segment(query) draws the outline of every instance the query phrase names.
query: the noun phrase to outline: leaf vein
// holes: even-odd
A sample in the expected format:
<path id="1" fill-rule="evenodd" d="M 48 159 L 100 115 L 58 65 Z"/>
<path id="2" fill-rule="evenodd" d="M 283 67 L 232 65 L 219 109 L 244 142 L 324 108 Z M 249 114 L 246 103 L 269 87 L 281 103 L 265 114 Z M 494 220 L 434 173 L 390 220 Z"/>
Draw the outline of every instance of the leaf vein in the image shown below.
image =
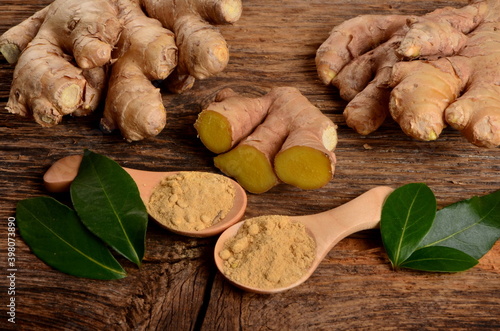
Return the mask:
<path id="1" fill-rule="evenodd" d="M 443 238 L 432 243 L 430 243 L 422 247 L 427 247 L 436 245 L 440 243 L 450 239 L 480 224 L 492 213 L 495 208 L 495 206 L 494 206 L 482 217 L 477 221 L 473 223 L 466 227 L 462 228 L 462 229 L 451 234 Z"/>
<path id="2" fill-rule="evenodd" d="M 25 208 L 25 209 L 28 213 L 32 215 L 32 217 L 50 233 L 55 237 L 61 241 L 63 243 L 85 258 L 99 266 L 103 268 L 119 274 L 124 274 L 124 273 L 118 270 L 109 267 L 104 264 L 101 263 L 97 260 L 93 258 L 76 247 L 69 242 L 58 234 L 58 233 L 54 231 L 47 225 L 43 222 L 33 213 L 29 210 Z"/>
<path id="3" fill-rule="evenodd" d="M 128 245 L 128 246 L 132 248 L 132 251 L 137 261 L 139 261 L 139 258 L 135 249 L 125 228 L 123 224 L 123 222 L 116 208 L 107 191 L 103 181 L 96 168 L 94 162 L 91 162 L 92 168 L 97 178 L 102 189 L 103 194 L 104 194 L 109 205 L 110 205 L 113 212 L 123 234 L 124 234 L 125 240 Z"/>
<path id="4" fill-rule="evenodd" d="M 417 196 L 420 190 L 420 187 L 417 191 L 417 194 L 414 196 L 410 205 L 409 211 L 406 216 L 406 217 L 402 231 L 398 244 L 395 258 L 395 262 L 398 264 L 400 263 L 399 260 L 401 250 L 405 236 L 408 222 L 409 222 L 411 211 L 415 203 L 416 199 Z"/>

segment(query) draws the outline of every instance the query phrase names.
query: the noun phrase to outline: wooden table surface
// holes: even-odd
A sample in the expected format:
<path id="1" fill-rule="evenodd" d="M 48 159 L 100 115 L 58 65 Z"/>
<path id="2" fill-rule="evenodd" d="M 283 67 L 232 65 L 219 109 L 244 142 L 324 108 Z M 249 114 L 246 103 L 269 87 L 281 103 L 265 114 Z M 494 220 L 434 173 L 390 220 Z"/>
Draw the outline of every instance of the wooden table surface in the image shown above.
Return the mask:
<path id="1" fill-rule="evenodd" d="M 366 137 L 359 136 L 345 125 L 341 114 L 345 105 L 335 89 L 323 86 L 317 78 L 314 61 L 315 51 L 336 24 L 360 14 L 422 14 L 439 7 L 465 5 L 467 1 L 402 0 L 396 1 L 364 0 L 288 0 L 284 1 L 244 0 L 243 16 L 235 25 L 220 27 L 230 46 L 231 58 L 227 69 L 216 77 L 196 83 L 192 90 L 182 95 L 163 94 L 169 117 L 167 127 L 155 138 L 128 144 L 118 135 L 104 135 L 98 128 L 100 112 L 85 118 L 67 118 L 55 128 L 43 129 L 32 121 L 9 114 L 5 110 L 13 69 L 5 62 L 0 62 L 0 169 L 1 173 L 0 240 L 1 291 L 0 298 L 0 328 L 36 330 L 232 330 L 433 329 L 500 329 L 500 242 L 471 270 L 455 274 L 438 274 L 392 269 L 382 246 L 379 231 L 366 231 L 346 238 L 335 247 L 308 281 L 295 289 L 275 295 L 260 295 L 244 292 L 230 285 L 215 268 L 212 255 L 216 238 L 196 239 L 175 235 L 150 222 L 147 235 L 147 249 L 144 263 L 140 269 L 122 260 L 129 276 L 119 281 L 99 281 L 73 277 L 54 270 L 37 259 L 18 235 L 15 244 L 15 325 L 7 321 L 9 309 L 7 251 L 8 218 L 15 216 L 16 203 L 21 199 L 47 194 L 42 185 L 42 175 L 55 160 L 68 155 L 80 153 L 86 148 L 109 156 L 124 166 L 150 170 L 198 170 L 216 172 L 211 155 L 198 140 L 193 125 L 202 102 L 210 99 L 216 91 L 228 86 L 247 95 L 260 95 L 275 86 L 295 86 L 339 125 L 338 162 L 334 179 L 324 189 L 304 191 L 282 184 L 261 195 L 249 195 L 245 218 L 267 214 L 303 215 L 323 211 L 340 205 L 377 185 L 399 186 L 411 182 L 425 182 L 434 191 L 440 207 L 477 195 L 484 195 L 500 189 L 500 150 L 475 148 L 452 129 L 447 129 L 435 143 L 414 141 L 403 134 L 396 124 L 388 120 L 376 133 Z M 48 4 L 51 0 L 1 0 L 0 5 L 0 33 Z"/>

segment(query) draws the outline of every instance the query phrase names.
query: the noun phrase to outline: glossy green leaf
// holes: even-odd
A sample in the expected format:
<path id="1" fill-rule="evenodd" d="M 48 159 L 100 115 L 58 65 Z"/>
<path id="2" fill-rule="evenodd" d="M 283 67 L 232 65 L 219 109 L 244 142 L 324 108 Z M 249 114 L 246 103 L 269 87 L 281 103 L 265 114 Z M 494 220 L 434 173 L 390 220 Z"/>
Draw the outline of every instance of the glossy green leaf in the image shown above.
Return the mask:
<path id="1" fill-rule="evenodd" d="M 387 253 L 393 265 L 397 267 L 412 254 L 431 227 L 435 217 L 437 205 L 435 197 L 433 193 L 427 185 L 419 183 L 413 183 L 399 187 L 390 194 L 386 200 L 382 209 L 381 223 L 380 226 L 383 243 Z"/>
<path id="2" fill-rule="evenodd" d="M 48 265 L 62 272 L 76 276 L 97 279 L 118 279 L 126 276 L 125 272 L 102 241 L 97 238 L 84 227 L 74 210 L 49 197 L 38 197 L 20 201 L 17 206 L 16 217 L 18 228 L 23 239 L 33 252 L 37 256 Z"/>
<path id="3" fill-rule="evenodd" d="M 145 240 L 148 217 L 145 205 L 142 201 L 136 184 L 129 174 L 119 165 L 114 161 L 104 156 L 86 150 L 81 163 L 78 174 L 70 188 L 72 202 L 81 220 L 88 229 L 129 260 L 139 265 L 144 255 L 145 247 Z"/>
<path id="4" fill-rule="evenodd" d="M 432 246 L 431 247 L 427 247 L 416 250 L 411 256 L 400 265 L 401 267 L 425 271 L 438 272 L 457 272 L 464 271 L 473 267 L 479 262 L 476 259 L 461 251 L 450 247 Z"/>
<path id="5" fill-rule="evenodd" d="M 481 258 L 484 254 L 488 252 L 495 243 L 500 237 L 500 190 L 493 193 L 480 197 L 474 197 L 448 206 L 438 211 L 433 225 L 426 237 L 421 242 L 420 247 L 441 246 L 449 247 L 457 249 L 477 259 Z"/>

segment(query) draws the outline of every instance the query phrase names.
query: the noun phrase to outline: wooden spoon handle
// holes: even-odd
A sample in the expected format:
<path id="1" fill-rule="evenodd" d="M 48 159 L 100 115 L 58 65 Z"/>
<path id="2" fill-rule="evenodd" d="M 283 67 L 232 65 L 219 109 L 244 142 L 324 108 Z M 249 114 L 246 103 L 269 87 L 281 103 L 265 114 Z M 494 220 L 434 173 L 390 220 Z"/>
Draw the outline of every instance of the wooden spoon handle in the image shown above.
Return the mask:
<path id="1" fill-rule="evenodd" d="M 299 217 L 300 221 L 304 222 L 316 240 L 318 254 L 321 250 L 322 254 L 318 258 L 322 259 L 339 241 L 353 233 L 363 230 L 377 228 L 379 225 L 383 203 L 387 197 L 394 189 L 386 186 L 378 186 L 366 192 L 352 200 L 338 207 L 318 214 Z"/>
<path id="2" fill-rule="evenodd" d="M 74 155 L 65 157 L 55 162 L 46 172 L 43 177 L 44 184 L 46 188 L 49 192 L 65 192 L 69 191 L 70 186 L 73 181 L 77 175 L 81 161 L 82 161 L 83 155 Z"/>
<path id="3" fill-rule="evenodd" d="M 65 157 L 57 161 L 48 169 L 43 178 L 46 189 L 50 192 L 68 192 L 71 184 L 77 175 L 83 156 L 84 155 L 73 155 L 71 156 Z M 131 169 L 123 167 L 124 170 L 128 172 L 137 184 L 143 201 L 147 202 L 154 188 L 165 176 L 173 174 L 176 172 L 156 172 Z"/>

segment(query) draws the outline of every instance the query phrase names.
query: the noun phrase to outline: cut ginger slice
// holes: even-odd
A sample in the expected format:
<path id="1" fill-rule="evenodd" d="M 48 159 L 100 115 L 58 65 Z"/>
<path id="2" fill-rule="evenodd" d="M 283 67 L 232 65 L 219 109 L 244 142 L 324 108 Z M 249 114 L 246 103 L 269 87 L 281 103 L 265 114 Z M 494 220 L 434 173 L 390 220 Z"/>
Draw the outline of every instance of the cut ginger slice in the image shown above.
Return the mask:
<path id="1" fill-rule="evenodd" d="M 202 112 L 198 118 L 196 126 L 198 131 L 198 135 L 203 144 L 211 151 L 218 154 L 228 151 L 232 146 L 232 142 L 233 140 L 231 132 L 231 125 L 224 116 L 214 111 L 208 110 L 203 112 Z"/>
<path id="2" fill-rule="evenodd" d="M 337 143 L 336 125 L 295 88 L 287 87 L 278 87 L 261 97 L 252 98 L 240 96 L 230 89 L 224 89 L 216 96 L 216 101 L 201 112 L 195 124 L 199 137 L 207 148 L 216 153 L 225 153 L 215 157 L 214 163 L 223 173 L 236 179 L 244 189 L 252 193 L 264 193 L 282 181 L 303 189 L 315 189 L 326 185 L 333 176 L 335 160 L 334 150 Z"/>
<path id="3" fill-rule="evenodd" d="M 274 166 L 276 173 L 280 180 L 288 184 L 304 189 L 317 189 L 322 187 L 330 181 L 333 175 L 333 171 L 330 159 L 326 154 L 314 148 L 303 146 L 295 146 L 281 152 L 275 157 Z"/>
<path id="4" fill-rule="evenodd" d="M 236 179 L 241 186 L 245 188 L 248 192 L 255 193 L 262 193 L 267 191 L 273 187 L 279 182 L 274 172 L 271 164 L 265 154 L 252 146 L 245 145 L 241 145 L 228 152 L 217 156 L 214 159 L 215 166 L 224 173 Z"/>

